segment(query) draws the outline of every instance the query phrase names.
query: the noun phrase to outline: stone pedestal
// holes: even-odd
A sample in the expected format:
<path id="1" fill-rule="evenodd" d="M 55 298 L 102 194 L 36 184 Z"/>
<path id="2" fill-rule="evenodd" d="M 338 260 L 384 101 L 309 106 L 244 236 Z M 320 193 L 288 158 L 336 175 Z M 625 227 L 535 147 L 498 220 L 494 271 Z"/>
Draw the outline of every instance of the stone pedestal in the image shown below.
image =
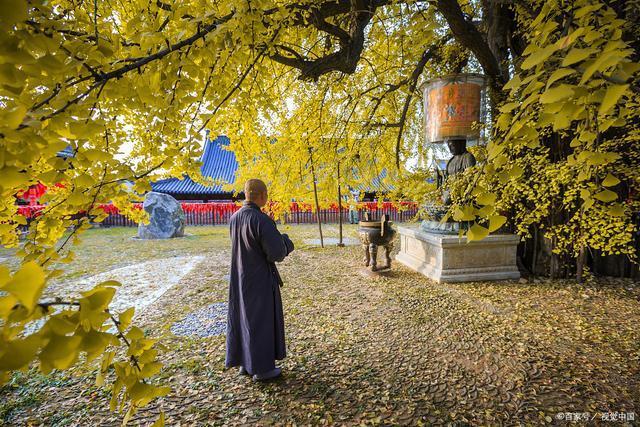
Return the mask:
<path id="1" fill-rule="evenodd" d="M 519 279 L 520 275 L 516 263 L 516 251 L 519 237 L 515 235 L 505 234 L 490 235 L 481 241 L 467 242 L 466 237 L 460 238 L 456 235 L 446 235 L 422 231 L 417 225 L 413 227 L 397 227 L 400 235 L 400 252 L 396 255 L 396 260 L 438 282 L 456 282 Z"/>

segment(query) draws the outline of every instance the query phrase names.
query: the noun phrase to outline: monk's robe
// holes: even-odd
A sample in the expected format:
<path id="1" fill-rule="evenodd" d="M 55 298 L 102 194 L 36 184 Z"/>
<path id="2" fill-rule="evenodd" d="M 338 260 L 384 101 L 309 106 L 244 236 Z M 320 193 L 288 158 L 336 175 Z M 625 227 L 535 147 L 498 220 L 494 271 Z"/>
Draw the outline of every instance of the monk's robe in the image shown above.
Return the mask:
<path id="1" fill-rule="evenodd" d="M 228 310 L 226 367 L 242 366 L 251 374 L 262 374 L 275 369 L 275 360 L 282 360 L 286 355 L 283 311 L 280 290 L 281 280 L 275 262 L 281 262 L 293 249 L 293 244 L 286 234 L 282 234 L 277 230 L 275 222 L 254 203 L 245 202 L 244 206 L 230 218 L 230 233 L 232 248 Z"/>

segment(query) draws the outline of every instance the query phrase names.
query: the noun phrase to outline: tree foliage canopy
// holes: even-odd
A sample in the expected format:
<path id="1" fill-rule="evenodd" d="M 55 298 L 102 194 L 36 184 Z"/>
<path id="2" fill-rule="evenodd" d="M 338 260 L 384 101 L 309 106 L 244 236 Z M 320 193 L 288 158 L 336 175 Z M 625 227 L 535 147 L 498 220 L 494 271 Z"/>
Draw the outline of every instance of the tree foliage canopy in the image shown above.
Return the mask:
<path id="1" fill-rule="evenodd" d="M 60 263 L 70 259 L 69 246 L 90 223 L 106 218 L 98 204 L 111 201 L 135 219 L 144 219 L 130 204 L 148 189 L 153 174 L 196 176 L 202 130 L 228 134 L 241 166 L 239 179 L 258 176 L 268 181 L 275 201 L 311 200 L 313 178 L 318 182 L 322 205 L 335 200 L 337 185 L 357 187 L 379 177 L 399 196 L 421 200 L 431 189 L 423 183 L 423 175 L 410 173 L 404 166 L 407 158 L 424 149 L 419 86 L 427 78 L 463 71 L 483 72 L 487 77 L 494 132 L 487 147 L 476 153 L 484 161 L 456 183 L 453 218 L 472 222 L 468 238 L 480 238 L 508 221 L 523 236 L 542 226 L 558 252 L 579 256 L 588 248 L 633 256 L 633 213 L 638 211 L 638 95 L 639 5 L 637 0 L 532 0 L 509 2 L 494 0 L 251 0 L 244 2 L 225 0 L 154 1 L 148 0 L 4 0 L 0 5 L 0 234 L 2 245 L 15 246 L 26 219 L 17 213 L 16 193 L 40 182 L 48 187 L 43 213 L 28 224 L 26 238 L 18 253 L 25 261 L 17 272 L 0 269 L 0 374 L 27 367 L 37 357 L 43 371 L 68 368 L 84 353 L 88 360 L 102 355 L 102 372 L 115 365 L 114 406 L 123 388 L 134 408 L 167 391 L 146 381 L 159 369 L 154 346 L 137 328 L 128 328 L 133 313 L 110 314 L 107 308 L 117 284 L 109 282 L 65 304 L 40 300 L 47 281 L 59 274 Z M 21 336 L 26 322 L 44 316 L 47 322 L 35 335 Z M 113 364 L 117 338 L 128 346 L 127 358 Z M 69 145 L 75 156 L 64 159 L 55 154 Z M 111 320 L 117 325 L 117 333 L 102 325 Z"/>

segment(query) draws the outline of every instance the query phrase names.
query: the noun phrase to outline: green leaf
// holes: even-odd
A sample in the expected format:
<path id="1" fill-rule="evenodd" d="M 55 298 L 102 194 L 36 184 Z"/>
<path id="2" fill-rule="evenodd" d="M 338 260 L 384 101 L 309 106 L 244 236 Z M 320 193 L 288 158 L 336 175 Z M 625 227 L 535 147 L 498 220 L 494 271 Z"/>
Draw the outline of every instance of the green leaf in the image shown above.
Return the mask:
<path id="1" fill-rule="evenodd" d="M 472 206 L 469 205 L 461 207 L 455 209 L 453 215 L 453 219 L 456 221 L 471 221 L 475 219 L 475 210 Z"/>
<path id="2" fill-rule="evenodd" d="M 495 211 L 495 207 L 492 205 L 487 205 L 477 210 L 477 216 L 481 217 L 483 218 L 488 216 Z"/>
<path id="3" fill-rule="evenodd" d="M 628 83 L 627 85 L 612 85 L 608 87 L 601 104 L 599 108 L 598 114 L 603 115 L 607 113 L 617 104 L 619 100 L 629 87 Z"/>
<path id="4" fill-rule="evenodd" d="M 70 333 L 74 331 L 77 327 L 77 323 L 70 320 L 66 313 L 61 313 L 63 314 L 58 314 L 51 317 L 49 319 L 46 323 L 44 328 L 48 329 L 53 333 L 59 335 L 65 335 Z"/>
<path id="5" fill-rule="evenodd" d="M 613 201 L 617 199 L 617 194 L 610 190 L 606 189 L 594 195 L 595 198 L 601 201 L 605 202 L 609 202 Z"/>
<path id="6" fill-rule="evenodd" d="M 483 239 L 488 236 L 489 232 L 490 231 L 486 228 L 481 226 L 476 223 L 474 223 L 469 229 L 467 232 L 467 240 L 470 241 L 478 241 Z"/>

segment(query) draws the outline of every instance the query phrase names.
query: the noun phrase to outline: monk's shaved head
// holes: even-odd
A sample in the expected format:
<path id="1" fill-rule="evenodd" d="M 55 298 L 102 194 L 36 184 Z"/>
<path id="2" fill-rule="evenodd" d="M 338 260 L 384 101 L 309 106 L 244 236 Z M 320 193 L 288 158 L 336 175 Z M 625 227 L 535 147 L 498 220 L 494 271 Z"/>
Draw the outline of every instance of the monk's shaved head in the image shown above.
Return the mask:
<path id="1" fill-rule="evenodd" d="M 267 199 L 266 198 L 267 192 L 267 187 L 265 183 L 261 180 L 257 179 L 250 179 L 245 182 L 244 191 L 246 200 L 256 202 L 263 198 Z"/>

